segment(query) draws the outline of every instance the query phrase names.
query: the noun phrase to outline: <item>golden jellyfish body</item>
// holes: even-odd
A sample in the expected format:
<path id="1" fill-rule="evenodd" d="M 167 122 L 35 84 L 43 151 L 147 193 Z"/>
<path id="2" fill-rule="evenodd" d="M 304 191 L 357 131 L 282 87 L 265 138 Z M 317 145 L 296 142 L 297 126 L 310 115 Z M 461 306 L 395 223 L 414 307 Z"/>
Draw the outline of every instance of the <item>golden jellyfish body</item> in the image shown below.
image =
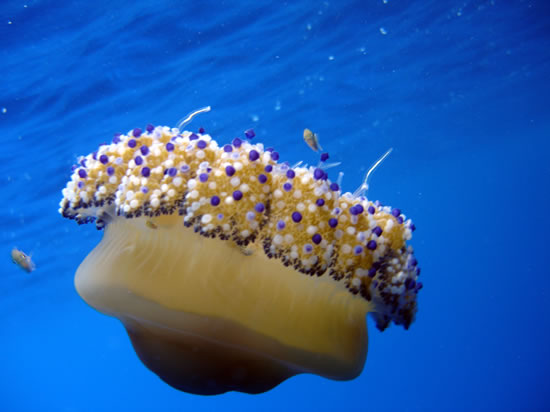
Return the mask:
<path id="1" fill-rule="evenodd" d="M 422 284 L 416 281 L 419 272 L 410 246 L 405 245 L 415 227 L 400 211 L 349 193 L 342 194 L 337 184 L 330 181 L 322 168 L 293 167 L 278 162 L 278 153 L 241 138 L 221 147 L 202 129 L 197 133 L 150 125 L 143 131 L 137 128 L 125 135 L 116 135 L 112 143 L 101 145 L 96 152 L 80 159 L 64 191 L 59 213 L 80 223 L 94 222 L 104 233 L 101 241 L 80 264 L 75 277 L 76 290 L 89 305 L 106 314 L 117 317 L 124 325 L 141 362 L 171 386 L 190 393 L 217 394 L 232 391 L 263 393 L 298 373 L 312 373 L 336 380 L 352 379 L 360 374 L 366 357 L 367 346 L 366 313 L 371 313 L 381 331 L 393 322 L 408 328 L 416 313 L 416 295 Z"/>

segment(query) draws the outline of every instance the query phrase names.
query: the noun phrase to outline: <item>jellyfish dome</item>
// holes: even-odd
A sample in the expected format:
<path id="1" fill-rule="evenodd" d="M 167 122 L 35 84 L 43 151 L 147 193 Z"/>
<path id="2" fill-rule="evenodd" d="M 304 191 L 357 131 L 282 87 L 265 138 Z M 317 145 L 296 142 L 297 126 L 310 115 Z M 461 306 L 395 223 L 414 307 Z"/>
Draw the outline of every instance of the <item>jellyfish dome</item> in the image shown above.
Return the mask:
<path id="1" fill-rule="evenodd" d="M 80 264 L 74 282 L 79 295 L 96 310 L 121 320 L 141 361 L 169 385 L 185 392 L 208 395 L 237 391 L 248 393 L 264 393 L 295 374 L 310 373 L 337 380 L 351 380 L 361 373 L 367 353 L 366 313 L 371 313 L 380 331 L 393 322 L 408 329 L 416 313 L 416 296 L 422 285 L 417 280 L 419 270 L 411 246 L 407 245 L 415 226 L 398 210 L 350 193 L 342 193 L 338 184 L 330 181 L 323 167 L 292 167 L 279 161 L 279 153 L 243 138 L 221 146 L 201 129 L 198 133 L 150 125 L 115 136 L 111 144 L 103 144 L 93 153 L 79 159 L 61 199 L 60 214 L 81 224 L 94 222 L 104 233 L 101 241 Z"/>

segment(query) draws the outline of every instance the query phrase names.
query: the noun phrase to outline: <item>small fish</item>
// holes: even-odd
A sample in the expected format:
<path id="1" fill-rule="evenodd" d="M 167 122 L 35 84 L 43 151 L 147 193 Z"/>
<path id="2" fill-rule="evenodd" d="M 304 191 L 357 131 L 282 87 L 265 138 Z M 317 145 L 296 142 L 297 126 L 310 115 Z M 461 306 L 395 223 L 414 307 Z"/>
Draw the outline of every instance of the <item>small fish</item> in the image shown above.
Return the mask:
<path id="1" fill-rule="evenodd" d="M 317 134 L 314 133 L 310 130 L 306 128 L 304 131 L 303 136 L 304 140 L 308 145 L 310 148 L 316 152 L 322 150 L 323 150 L 319 142 Z"/>
<path id="2" fill-rule="evenodd" d="M 17 249 L 18 248 L 13 248 L 11 252 L 12 261 L 28 273 L 30 273 L 35 269 L 35 265 L 30 256 L 26 254 L 22 251 Z"/>
<path id="3" fill-rule="evenodd" d="M 239 245 L 235 243 L 232 242 L 232 246 L 240 251 L 243 255 L 247 256 L 251 256 L 254 252 L 256 248 L 252 243 L 247 246 Z"/>
<path id="4" fill-rule="evenodd" d="M 247 256 L 251 256 L 254 252 L 254 250 L 250 248 L 248 248 L 244 246 L 240 246 L 240 250 L 243 255 Z"/>
<path id="5" fill-rule="evenodd" d="M 146 222 L 146 226 L 152 229 L 156 229 L 159 227 L 151 220 L 147 220 Z"/>

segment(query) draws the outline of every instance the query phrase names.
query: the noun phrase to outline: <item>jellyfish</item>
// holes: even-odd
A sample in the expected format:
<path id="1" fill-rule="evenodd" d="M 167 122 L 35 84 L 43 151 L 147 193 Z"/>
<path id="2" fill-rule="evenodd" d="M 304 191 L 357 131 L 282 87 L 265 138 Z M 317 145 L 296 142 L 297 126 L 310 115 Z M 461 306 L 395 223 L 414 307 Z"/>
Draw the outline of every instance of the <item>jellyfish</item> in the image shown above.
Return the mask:
<path id="1" fill-rule="evenodd" d="M 237 138 L 221 146 L 201 128 L 198 132 L 149 125 L 143 130 L 138 127 L 125 134 L 116 134 L 111 144 L 101 144 L 95 152 L 81 158 L 63 192 L 59 210 L 62 216 L 83 223 L 94 223 L 103 233 L 102 239 L 77 268 L 74 282 L 77 292 L 90 306 L 121 321 L 141 362 L 173 388 L 193 394 L 211 395 L 234 391 L 255 394 L 270 390 L 296 374 L 309 373 L 336 380 L 351 380 L 361 373 L 366 357 L 368 339 L 365 315 L 370 313 L 380 331 L 393 323 L 408 328 L 414 320 L 417 307 L 416 295 L 422 286 L 412 248 L 408 243 L 415 226 L 400 210 L 345 192 L 320 167 L 292 167 L 279 161 L 279 153 L 249 139 Z"/>

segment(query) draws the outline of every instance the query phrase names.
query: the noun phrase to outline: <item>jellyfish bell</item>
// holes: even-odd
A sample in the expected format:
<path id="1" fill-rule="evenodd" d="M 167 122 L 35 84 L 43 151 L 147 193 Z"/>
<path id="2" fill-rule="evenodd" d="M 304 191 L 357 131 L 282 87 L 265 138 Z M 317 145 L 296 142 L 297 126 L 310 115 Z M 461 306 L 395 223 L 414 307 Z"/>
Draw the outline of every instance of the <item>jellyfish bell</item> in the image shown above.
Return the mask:
<path id="1" fill-rule="evenodd" d="M 79 267 L 75 281 L 78 292 L 90 305 L 105 313 L 118 317 L 126 327 L 136 351 L 143 362 L 169 384 L 187 392 L 207 394 L 236 390 L 252 393 L 265 392 L 296 373 L 310 372 L 337 379 L 351 379 L 360 373 L 366 350 L 366 331 L 364 325 L 365 304 L 359 300 L 355 303 L 347 303 L 349 292 L 335 290 L 332 284 L 313 278 L 297 276 L 293 268 L 287 267 L 257 251 L 248 256 L 227 242 L 218 245 L 219 240 L 199 236 L 191 230 L 182 230 L 176 219 L 159 219 L 159 228 L 153 235 L 141 226 L 138 220 L 114 222 L 106 228 L 103 240 Z"/>
<path id="2" fill-rule="evenodd" d="M 407 243 L 415 226 L 399 211 L 348 193 L 342 194 L 337 183 L 331 183 L 323 169 L 277 164 L 279 154 L 238 138 L 221 147 L 208 135 L 151 125 L 116 136 L 112 144 L 103 145 L 76 168 L 63 193 L 59 213 L 80 223 L 94 222 L 104 233 L 101 241 L 80 264 L 75 277 L 76 290 L 89 305 L 122 321 L 141 361 L 168 384 L 185 392 L 208 395 L 234 391 L 257 393 L 268 391 L 293 375 L 311 373 L 337 380 L 349 380 L 361 374 L 367 351 L 366 313 L 372 313 L 378 328 L 383 330 L 392 322 L 408 328 L 416 313 L 416 295 L 421 286 L 412 249 Z"/>

